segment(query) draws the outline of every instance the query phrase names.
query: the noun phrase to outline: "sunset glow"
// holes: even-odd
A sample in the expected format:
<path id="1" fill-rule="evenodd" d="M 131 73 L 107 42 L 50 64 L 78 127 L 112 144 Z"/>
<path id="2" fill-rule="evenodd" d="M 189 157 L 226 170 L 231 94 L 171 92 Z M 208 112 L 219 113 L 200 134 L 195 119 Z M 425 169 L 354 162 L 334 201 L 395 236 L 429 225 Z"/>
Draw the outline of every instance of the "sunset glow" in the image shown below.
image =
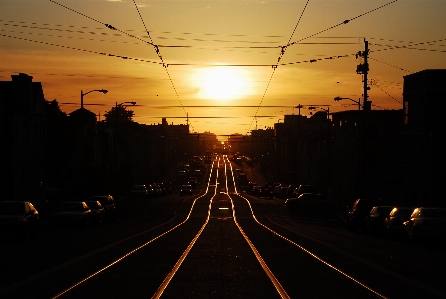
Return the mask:
<path id="1" fill-rule="evenodd" d="M 201 99 L 220 100 L 218 101 L 227 100 L 232 100 L 240 98 L 247 95 L 250 91 L 248 73 L 244 70 L 227 67 L 213 67 L 197 70 L 196 83 L 199 89 L 199 96 Z"/>

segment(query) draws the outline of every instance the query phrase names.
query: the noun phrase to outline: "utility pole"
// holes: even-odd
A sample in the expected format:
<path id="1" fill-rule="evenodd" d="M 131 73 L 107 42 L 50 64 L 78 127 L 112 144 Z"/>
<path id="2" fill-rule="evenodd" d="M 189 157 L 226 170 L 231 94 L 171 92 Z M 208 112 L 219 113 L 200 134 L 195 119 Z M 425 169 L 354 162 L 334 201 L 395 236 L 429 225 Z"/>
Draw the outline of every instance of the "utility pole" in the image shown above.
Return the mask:
<path id="1" fill-rule="evenodd" d="M 363 52 L 359 51 L 356 55 L 356 58 L 360 57 L 363 58 L 363 63 L 360 63 L 357 67 L 357 74 L 363 74 L 363 108 L 362 115 L 359 121 L 363 123 L 360 125 L 359 150 L 359 161 L 360 167 L 358 178 L 359 188 L 356 190 L 360 192 L 360 196 L 367 196 L 368 191 L 367 176 L 367 164 L 366 166 L 367 158 L 366 143 L 367 135 L 366 137 L 367 127 L 367 115 L 371 108 L 371 103 L 368 99 L 368 90 L 370 89 L 368 86 L 368 70 L 369 72 L 368 57 L 369 52 L 368 45 L 368 41 L 364 38 L 365 48 Z"/>
<path id="2" fill-rule="evenodd" d="M 368 55 L 369 51 L 368 46 L 368 41 L 364 38 L 365 48 L 363 52 L 359 51 L 356 55 L 356 58 L 361 57 L 363 58 L 363 63 L 360 63 L 357 67 L 357 71 L 356 69 L 357 74 L 361 74 L 364 76 L 363 79 L 363 110 L 371 110 L 371 102 L 368 101 L 368 90 L 370 90 L 370 87 L 368 87 L 368 73 L 369 69 L 368 60 Z"/>

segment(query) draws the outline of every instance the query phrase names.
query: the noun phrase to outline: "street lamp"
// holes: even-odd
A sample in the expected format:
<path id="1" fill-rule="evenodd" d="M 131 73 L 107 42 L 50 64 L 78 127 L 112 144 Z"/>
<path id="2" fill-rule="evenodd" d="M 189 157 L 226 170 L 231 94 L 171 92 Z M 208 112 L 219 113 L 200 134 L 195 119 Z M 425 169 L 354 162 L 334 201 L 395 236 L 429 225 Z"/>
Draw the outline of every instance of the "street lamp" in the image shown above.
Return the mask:
<path id="1" fill-rule="evenodd" d="M 334 101 L 338 101 L 343 100 L 345 99 L 350 100 L 358 104 L 358 110 L 361 110 L 361 105 L 359 99 L 357 100 L 359 101 L 354 100 L 350 98 L 348 98 L 338 97 L 340 96 L 336 97 L 335 96 Z M 364 110 L 364 107 L 363 108 Z"/>
<path id="2" fill-rule="evenodd" d="M 83 93 L 81 89 L 81 108 L 83 108 L 83 97 L 88 94 L 95 91 L 98 92 L 100 92 L 105 94 L 109 91 L 108 90 L 103 89 L 99 90 L 92 90 L 88 92 L 84 93 Z"/>
<path id="3" fill-rule="evenodd" d="M 129 106 L 124 104 L 129 104 L 134 106 L 135 104 L 136 106 L 136 102 L 134 101 L 130 101 L 132 102 L 125 102 L 118 104 L 116 101 L 116 108 L 119 106 Z"/>

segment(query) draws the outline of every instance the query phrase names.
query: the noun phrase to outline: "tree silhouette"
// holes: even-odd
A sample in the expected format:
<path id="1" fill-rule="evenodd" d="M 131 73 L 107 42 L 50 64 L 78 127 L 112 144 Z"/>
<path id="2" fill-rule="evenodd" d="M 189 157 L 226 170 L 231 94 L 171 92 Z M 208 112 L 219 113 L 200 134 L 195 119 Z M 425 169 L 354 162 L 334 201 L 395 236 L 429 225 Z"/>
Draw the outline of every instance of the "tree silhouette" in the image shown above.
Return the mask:
<path id="1" fill-rule="evenodd" d="M 104 114 L 105 120 L 107 122 L 111 122 L 109 123 L 116 122 L 133 122 L 134 111 L 125 109 L 127 107 L 121 104 L 111 108 L 112 109 Z"/>

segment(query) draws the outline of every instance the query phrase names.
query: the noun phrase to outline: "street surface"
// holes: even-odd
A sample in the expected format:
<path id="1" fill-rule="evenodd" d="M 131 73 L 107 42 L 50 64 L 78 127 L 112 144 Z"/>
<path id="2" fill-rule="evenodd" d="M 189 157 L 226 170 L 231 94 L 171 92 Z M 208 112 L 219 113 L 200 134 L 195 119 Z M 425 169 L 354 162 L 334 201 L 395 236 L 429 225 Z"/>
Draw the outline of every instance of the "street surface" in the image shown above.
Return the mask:
<path id="1" fill-rule="evenodd" d="M 244 298 L 446 298 L 444 279 L 446 275 L 446 262 L 444 250 L 435 243 L 421 244 L 383 238 L 346 230 L 342 217 L 334 210 L 324 213 L 291 213 L 280 199 L 257 198 L 239 192 L 234 183 L 233 165 L 224 157 L 218 156 L 207 170 L 193 196 L 181 196 L 177 193 L 166 197 L 133 200 L 126 198 L 118 202 L 118 216 L 116 221 L 83 228 L 65 228 L 43 227 L 37 235 L 18 240 L 1 240 L 1 298 Z"/>

